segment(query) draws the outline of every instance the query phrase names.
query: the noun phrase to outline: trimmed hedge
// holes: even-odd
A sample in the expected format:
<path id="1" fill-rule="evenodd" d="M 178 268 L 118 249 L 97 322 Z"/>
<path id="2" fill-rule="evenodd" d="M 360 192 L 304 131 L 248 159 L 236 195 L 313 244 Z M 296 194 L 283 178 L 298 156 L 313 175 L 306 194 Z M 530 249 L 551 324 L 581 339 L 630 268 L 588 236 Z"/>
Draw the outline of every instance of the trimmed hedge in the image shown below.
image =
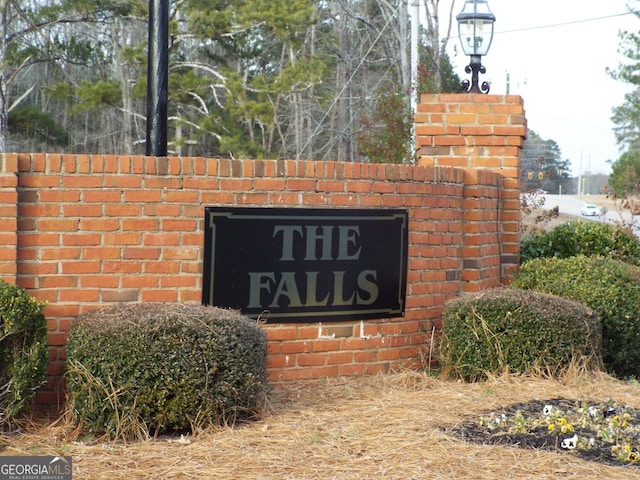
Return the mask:
<path id="1" fill-rule="evenodd" d="M 67 345 L 67 362 L 68 408 L 77 422 L 92 432 L 105 433 L 113 438 L 143 438 L 148 435 L 219 424 L 247 418 L 260 412 L 266 393 L 266 334 L 252 321 L 232 311 L 198 305 L 142 303 L 91 311 L 79 317 L 70 330 Z"/>
<path id="2" fill-rule="evenodd" d="M 46 382 L 46 368 L 48 360 L 48 354 L 46 322 L 43 312 L 45 304 L 29 296 L 24 290 L 0 280 L 0 428 L 4 428 L 26 409 L 30 401 Z"/>
<path id="3" fill-rule="evenodd" d="M 589 368 L 600 365 L 601 331 L 600 322 L 596 313 L 580 304 L 556 296 L 510 289 L 494 289 L 471 295 L 461 296 L 445 304 L 440 359 L 443 375 L 459 377 L 469 381 L 481 380 L 489 375 L 506 372 L 524 373 L 541 370 L 553 375 L 565 371 L 575 360 L 584 361 Z"/>
<path id="4" fill-rule="evenodd" d="M 636 265 L 640 265 L 640 243 L 629 229 L 619 225 L 613 225 L 596 222 L 575 221 L 559 225 L 550 232 L 525 236 L 521 242 L 521 263 L 535 259 L 551 257 L 566 258 L 582 254 L 586 256 L 602 256 L 617 259 Z"/>
<path id="5" fill-rule="evenodd" d="M 604 365 L 610 373 L 620 377 L 633 376 L 640 377 L 640 268 L 609 258 L 577 256 L 565 259 L 547 258 L 530 261 L 521 266 L 511 287 L 538 291 L 556 295 L 582 303 L 597 312 L 602 322 L 603 340 L 602 348 Z"/>

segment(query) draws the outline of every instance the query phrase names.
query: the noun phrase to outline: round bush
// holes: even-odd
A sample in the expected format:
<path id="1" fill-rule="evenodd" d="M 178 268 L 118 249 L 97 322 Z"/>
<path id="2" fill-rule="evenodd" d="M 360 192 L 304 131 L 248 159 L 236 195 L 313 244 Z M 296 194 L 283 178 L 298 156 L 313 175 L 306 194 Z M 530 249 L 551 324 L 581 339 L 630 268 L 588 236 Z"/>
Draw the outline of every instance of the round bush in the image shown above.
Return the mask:
<path id="1" fill-rule="evenodd" d="M 578 256 L 564 259 L 546 258 L 531 261 L 522 265 L 511 287 L 527 289 L 556 295 L 582 303 L 597 312 L 601 320 L 603 333 L 602 352 L 604 364 L 609 372 L 620 377 L 633 376 L 640 376 L 640 268 L 609 258 Z"/>
<path id="2" fill-rule="evenodd" d="M 596 313 L 580 304 L 555 296 L 509 289 L 495 289 L 476 294 L 459 297 L 446 304 L 443 317 L 443 335 L 440 354 L 440 361 L 444 375 L 451 375 L 472 381 L 483 379 L 490 373 L 544 371 L 550 374 L 557 374 L 563 371 L 577 359 L 590 368 L 599 366 L 601 334 L 600 323 Z"/>
<path id="3" fill-rule="evenodd" d="M 521 263 L 535 259 L 549 257 L 566 258 L 582 254 L 586 256 L 604 256 L 624 261 L 636 265 L 640 265 L 640 243 L 629 229 L 619 225 L 613 225 L 596 222 L 575 221 L 559 225 L 551 231 L 543 234 L 535 234 L 524 237 L 521 242 Z"/>
<path id="4" fill-rule="evenodd" d="M 116 438 L 143 437 L 149 433 L 160 433 L 229 422 L 255 415 L 262 407 L 266 391 L 266 334 L 254 322 L 234 312 L 200 305 L 141 303 L 91 311 L 79 317 L 70 330 L 67 343 L 67 364 L 68 408 L 77 422 L 91 431 L 103 433 Z"/>
<path id="5" fill-rule="evenodd" d="M 0 427 L 10 424 L 27 406 L 29 402 L 46 382 L 46 368 L 48 360 L 46 321 L 42 311 L 46 305 L 29 296 L 24 290 L 0 280 Z"/>

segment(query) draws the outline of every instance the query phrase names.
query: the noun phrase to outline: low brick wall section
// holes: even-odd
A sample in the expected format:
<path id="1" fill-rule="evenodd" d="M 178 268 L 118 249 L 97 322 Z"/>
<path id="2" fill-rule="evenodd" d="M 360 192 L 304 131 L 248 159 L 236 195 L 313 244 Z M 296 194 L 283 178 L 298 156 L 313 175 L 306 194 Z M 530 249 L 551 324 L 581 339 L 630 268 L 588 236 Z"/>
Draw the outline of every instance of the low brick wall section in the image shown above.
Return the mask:
<path id="1" fill-rule="evenodd" d="M 493 171 L 438 166 L 362 164 L 328 162 L 91 155 L 7 154 L 0 156 L 0 276 L 45 301 L 50 349 L 49 383 L 37 402 L 48 404 L 59 402 L 67 332 L 75 317 L 88 310 L 119 302 L 200 302 L 203 276 L 204 206 L 248 206 L 406 208 L 409 212 L 409 236 L 406 311 L 405 317 L 379 320 L 264 325 L 268 338 L 268 368 L 271 381 L 384 372 L 397 365 L 416 366 L 424 359 L 432 334 L 437 335 L 444 302 L 460 293 L 493 287 L 507 282 L 518 263 L 518 206 L 517 177 Z"/>

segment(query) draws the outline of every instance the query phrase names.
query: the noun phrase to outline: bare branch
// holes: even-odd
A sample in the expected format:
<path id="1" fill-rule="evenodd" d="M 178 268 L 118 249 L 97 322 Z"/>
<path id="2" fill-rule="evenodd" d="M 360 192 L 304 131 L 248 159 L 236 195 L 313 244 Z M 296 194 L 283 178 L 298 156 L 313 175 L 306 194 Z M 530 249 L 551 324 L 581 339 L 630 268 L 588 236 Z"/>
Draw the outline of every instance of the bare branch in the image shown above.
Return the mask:
<path id="1" fill-rule="evenodd" d="M 33 84 L 27 91 L 26 91 L 8 107 L 7 111 L 10 112 L 15 108 L 33 91 L 35 87 Z"/>

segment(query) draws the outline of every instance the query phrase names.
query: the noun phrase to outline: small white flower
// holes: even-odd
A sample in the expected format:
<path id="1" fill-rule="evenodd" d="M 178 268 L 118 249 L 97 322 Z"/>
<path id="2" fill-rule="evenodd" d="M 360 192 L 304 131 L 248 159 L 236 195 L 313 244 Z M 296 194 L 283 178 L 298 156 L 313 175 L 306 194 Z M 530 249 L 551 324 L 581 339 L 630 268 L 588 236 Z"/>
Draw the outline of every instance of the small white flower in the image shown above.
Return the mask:
<path id="1" fill-rule="evenodd" d="M 592 406 L 593 407 L 589 407 L 588 412 L 588 413 L 590 416 L 595 418 L 596 417 L 598 413 L 598 409 L 597 408 Z"/>
<path id="2" fill-rule="evenodd" d="M 499 425 L 503 422 L 506 421 L 506 416 L 505 414 L 501 414 L 503 415 L 494 418 L 494 423 L 498 425 Z"/>
<path id="3" fill-rule="evenodd" d="M 594 439 L 593 437 L 589 439 L 588 443 L 589 447 L 594 447 L 595 445 L 595 437 Z"/>
<path id="4" fill-rule="evenodd" d="M 567 438 L 563 440 L 561 444 L 562 448 L 571 449 L 575 449 L 577 445 L 578 437 L 576 433 L 573 437 Z"/>
<path id="5" fill-rule="evenodd" d="M 548 404 L 544 406 L 543 411 L 543 415 L 547 416 L 551 414 L 553 409 L 553 406 L 549 404 Z"/>

